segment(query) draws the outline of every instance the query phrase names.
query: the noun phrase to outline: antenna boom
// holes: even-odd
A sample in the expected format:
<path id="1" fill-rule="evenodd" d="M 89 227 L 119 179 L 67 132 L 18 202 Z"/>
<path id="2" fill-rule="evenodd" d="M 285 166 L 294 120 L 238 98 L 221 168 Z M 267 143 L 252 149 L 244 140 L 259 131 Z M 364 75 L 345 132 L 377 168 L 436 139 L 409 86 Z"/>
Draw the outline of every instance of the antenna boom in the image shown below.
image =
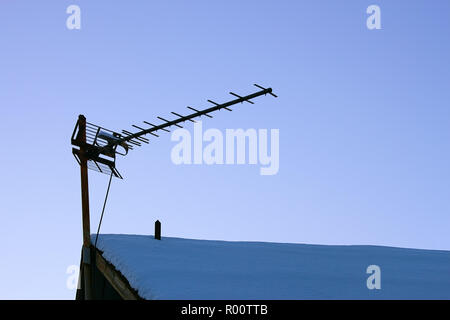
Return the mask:
<path id="1" fill-rule="evenodd" d="M 178 124 L 185 121 L 192 121 L 192 119 L 204 115 L 208 116 L 208 112 L 209 113 L 222 109 L 227 109 L 227 107 L 240 103 L 245 102 L 251 102 L 250 100 L 259 96 L 269 94 L 273 95 L 271 88 L 263 88 L 262 90 L 246 96 L 240 97 L 236 99 L 226 102 L 222 104 L 217 104 L 214 106 L 203 110 L 199 110 L 193 113 L 186 116 L 182 116 L 177 113 L 178 118 L 170 121 L 165 119 L 161 119 L 166 122 L 159 125 L 155 125 L 152 127 L 126 136 L 120 139 L 115 140 L 110 142 L 105 148 L 109 147 L 109 148 L 124 142 L 128 142 L 133 139 L 136 139 L 144 135 L 152 133 L 159 130 L 163 130 L 173 125 L 180 127 Z M 260 85 L 256 87 L 262 88 Z M 191 108 L 189 109 L 196 110 Z"/>

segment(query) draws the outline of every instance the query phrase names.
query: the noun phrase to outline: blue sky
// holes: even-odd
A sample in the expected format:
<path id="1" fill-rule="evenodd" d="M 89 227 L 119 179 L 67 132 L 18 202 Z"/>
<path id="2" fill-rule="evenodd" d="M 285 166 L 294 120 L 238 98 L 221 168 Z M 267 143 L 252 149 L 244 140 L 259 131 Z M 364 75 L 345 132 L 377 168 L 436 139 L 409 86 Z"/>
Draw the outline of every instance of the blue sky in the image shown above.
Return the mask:
<path id="1" fill-rule="evenodd" d="M 90 121 L 113 130 L 130 129 L 142 120 L 155 121 L 156 116 L 169 117 L 171 111 L 185 113 L 185 106 L 207 107 L 206 99 L 226 102 L 229 90 L 242 94 L 253 92 L 253 82 L 272 87 L 280 98 L 262 97 L 255 99 L 256 105 L 238 105 L 232 113 L 222 111 L 203 121 L 204 128 L 280 129 L 280 170 L 276 176 L 261 176 L 257 165 L 174 165 L 169 158 L 173 143 L 168 133 L 119 160 L 117 166 L 126 179 L 113 181 L 102 232 L 115 233 L 153 234 L 153 221 L 162 220 L 162 235 L 202 239 L 246 240 L 327 244 L 364 244 L 449 250 L 450 132 L 449 62 L 450 3 L 446 1 L 223 1 L 115 1 L 72 1 L 2 1 L 0 13 L 0 133 L 2 137 L 1 238 L 2 261 L 0 298 L 73 298 L 76 292 L 66 289 L 66 267 L 79 263 L 82 238 L 79 169 L 71 153 L 70 136 L 80 112 Z M 108 177 L 94 172 L 90 173 L 92 232 L 96 230 Z M 81 30 L 66 29 L 66 8 L 73 3 L 81 7 Z M 380 5 L 382 30 L 368 30 L 366 8 L 372 4 Z"/>

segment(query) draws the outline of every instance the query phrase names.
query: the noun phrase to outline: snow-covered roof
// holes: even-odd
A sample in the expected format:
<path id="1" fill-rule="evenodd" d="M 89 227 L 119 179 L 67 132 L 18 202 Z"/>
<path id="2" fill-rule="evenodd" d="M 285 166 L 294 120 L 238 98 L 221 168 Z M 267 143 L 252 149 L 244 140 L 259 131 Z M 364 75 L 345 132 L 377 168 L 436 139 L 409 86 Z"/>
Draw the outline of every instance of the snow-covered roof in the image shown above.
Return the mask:
<path id="1" fill-rule="evenodd" d="M 101 234 L 97 246 L 103 253 L 103 257 L 125 276 L 133 288 L 145 299 L 450 299 L 450 251 L 426 250 L 373 246 L 339 246 L 254 242 L 241 242 L 198 240 L 164 237 L 159 241 L 150 236 Z M 369 265 L 376 265 L 380 267 L 381 275 L 381 289 L 368 289 L 367 280 L 370 275 L 366 272 Z"/>

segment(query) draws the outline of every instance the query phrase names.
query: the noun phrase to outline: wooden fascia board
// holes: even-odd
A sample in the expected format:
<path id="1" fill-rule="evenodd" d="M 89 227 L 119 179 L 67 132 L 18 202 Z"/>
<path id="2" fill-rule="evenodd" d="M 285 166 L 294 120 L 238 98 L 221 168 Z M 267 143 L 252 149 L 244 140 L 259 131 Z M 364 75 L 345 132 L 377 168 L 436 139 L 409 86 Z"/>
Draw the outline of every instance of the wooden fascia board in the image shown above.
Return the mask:
<path id="1" fill-rule="evenodd" d="M 111 285 L 119 294 L 124 300 L 142 300 L 142 298 L 136 293 L 134 289 L 131 288 L 128 282 L 122 274 L 114 268 L 114 266 L 105 260 L 101 254 L 97 250 L 96 255 L 96 263 L 97 269 L 101 272 Z"/>

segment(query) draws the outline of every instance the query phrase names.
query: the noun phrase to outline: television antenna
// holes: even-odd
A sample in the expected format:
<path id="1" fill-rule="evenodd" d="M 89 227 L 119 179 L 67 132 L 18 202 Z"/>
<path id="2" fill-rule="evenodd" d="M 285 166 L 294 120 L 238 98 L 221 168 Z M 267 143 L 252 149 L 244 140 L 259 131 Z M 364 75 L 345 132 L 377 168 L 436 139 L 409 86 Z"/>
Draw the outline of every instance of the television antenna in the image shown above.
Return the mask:
<path id="1" fill-rule="evenodd" d="M 161 124 L 154 124 L 143 120 L 146 128 L 141 125 L 132 125 L 135 132 L 124 130 L 120 133 L 105 128 L 86 121 L 85 115 L 79 115 L 71 139 L 73 154 L 80 166 L 81 176 L 82 216 L 83 234 L 82 269 L 84 280 L 84 297 L 87 301 L 93 298 L 90 261 L 96 259 L 91 250 L 89 200 L 88 175 L 88 169 L 110 175 L 110 183 L 113 176 L 120 179 L 124 179 L 116 168 L 116 155 L 126 156 L 130 150 L 149 143 L 148 135 L 159 137 L 157 133 L 161 131 L 170 132 L 168 128 L 172 126 L 183 128 L 180 124 L 186 121 L 195 122 L 195 118 L 203 116 L 212 118 L 210 113 L 224 109 L 231 112 L 230 106 L 245 102 L 255 104 L 251 99 L 267 94 L 278 97 L 272 92 L 272 88 L 265 88 L 257 84 L 253 85 L 261 90 L 245 96 L 230 92 L 236 99 L 220 104 L 210 100 L 206 100 L 214 106 L 201 110 L 188 106 L 191 113 L 185 116 L 175 112 L 170 112 L 177 118 L 170 120 L 157 116 Z"/>

